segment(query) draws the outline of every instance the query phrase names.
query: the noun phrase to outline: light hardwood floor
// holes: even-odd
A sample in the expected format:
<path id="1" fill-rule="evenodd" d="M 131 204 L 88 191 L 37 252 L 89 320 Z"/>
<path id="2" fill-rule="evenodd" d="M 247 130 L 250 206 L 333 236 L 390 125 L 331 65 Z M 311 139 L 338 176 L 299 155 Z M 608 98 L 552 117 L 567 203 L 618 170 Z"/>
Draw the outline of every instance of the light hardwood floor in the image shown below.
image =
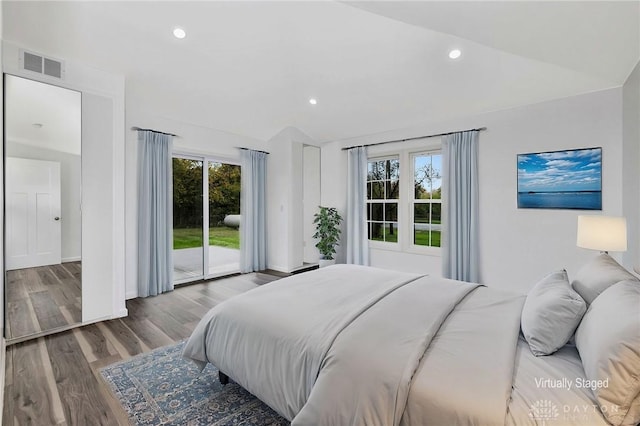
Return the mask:
<path id="1" fill-rule="evenodd" d="M 69 262 L 61 264 L 7 271 L 6 276 L 6 305 L 7 309 L 6 336 L 8 340 L 13 339 L 63 327 L 81 322 L 81 262 Z"/>
<path id="2" fill-rule="evenodd" d="M 200 319 L 211 307 L 232 296 L 280 278 L 279 276 L 261 273 L 251 273 L 178 288 L 172 292 L 149 298 L 128 300 L 127 305 L 129 317 L 101 322 L 10 346 L 7 350 L 3 421 L 1 425 L 128 425 L 127 415 L 100 376 L 99 368 L 159 347 L 176 343 L 188 337 Z"/>

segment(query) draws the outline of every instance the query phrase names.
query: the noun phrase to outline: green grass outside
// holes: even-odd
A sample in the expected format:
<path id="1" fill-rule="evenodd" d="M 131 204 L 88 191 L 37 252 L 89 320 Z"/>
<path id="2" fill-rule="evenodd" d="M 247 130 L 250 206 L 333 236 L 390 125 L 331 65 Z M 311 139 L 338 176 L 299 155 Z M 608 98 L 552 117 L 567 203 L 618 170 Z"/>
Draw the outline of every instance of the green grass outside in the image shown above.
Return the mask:
<path id="1" fill-rule="evenodd" d="M 238 229 L 226 227 L 213 227 L 209 229 L 209 245 L 236 249 L 240 249 L 240 238 Z M 193 248 L 202 247 L 202 228 L 175 228 L 173 232 L 174 239 L 173 248 L 178 249 Z"/>
<path id="2" fill-rule="evenodd" d="M 431 244 L 429 244 L 429 230 L 419 231 L 415 231 L 415 238 L 414 245 L 440 247 L 441 245 L 441 231 L 431 231 Z M 394 233 L 390 234 L 388 226 L 383 228 L 384 236 L 370 238 L 374 241 L 397 242 L 398 236 L 398 230 L 394 228 Z"/>
<path id="3" fill-rule="evenodd" d="M 429 231 L 415 231 L 415 239 L 414 244 L 417 245 L 437 247 L 441 247 L 441 231 L 431 231 L 431 244 L 429 244 Z"/>
<path id="4" fill-rule="evenodd" d="M 384 236 L 382 235 L 371 238 L 372 240 L 376 241 L 397 242 L 398 236 L 398 230 L 396 227 L 392 235 L 389 228 L 388 225 L 384 227 L 379 228 L 383 231 Z"/>
<path id="5" fill-rule="evenodd" d="M 239 230 L 227 227 L 214 227 L 209 229 L 209 245 L 237 249 L 240 247 L 239 234 Z M 195 248 L 202 247 L 202 232 L 201 228 L 180 228 L 173 230 L 174 236 L 174 249 Z M 441 233 L 438 231 L 431 232 L 431 244 L 429 244 L 429 231 L 415 231 L 415 239 L 414 244 L 424 246 L 440 247 L 441 243 Z M 384 227 L 385 239 L 379 238 L 374 240 L 392 242 L 397 242 L 398 232 L 396 228 L 393 234 L 390 234 L 389 229 Z"/>

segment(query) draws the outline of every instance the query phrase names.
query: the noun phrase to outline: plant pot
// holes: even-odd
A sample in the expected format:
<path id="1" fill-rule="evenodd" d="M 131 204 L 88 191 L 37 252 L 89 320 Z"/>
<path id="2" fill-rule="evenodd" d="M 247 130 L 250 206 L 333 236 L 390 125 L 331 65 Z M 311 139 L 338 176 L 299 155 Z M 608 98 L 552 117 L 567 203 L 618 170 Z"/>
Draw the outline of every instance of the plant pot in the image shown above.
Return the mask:
<path id="1" fill-rule="evenodd" d="M 329 259 L 320 259 L 319 262 L 319 268 L 321 268 L 335 264 L 335 259 L 327 260 Z"/>

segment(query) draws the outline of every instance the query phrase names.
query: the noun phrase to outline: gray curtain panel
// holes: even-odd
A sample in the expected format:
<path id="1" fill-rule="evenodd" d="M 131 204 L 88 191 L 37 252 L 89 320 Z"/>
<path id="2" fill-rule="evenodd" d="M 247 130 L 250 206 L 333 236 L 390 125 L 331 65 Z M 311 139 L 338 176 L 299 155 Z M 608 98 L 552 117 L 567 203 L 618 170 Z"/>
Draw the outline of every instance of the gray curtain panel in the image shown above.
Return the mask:
<path id="1" fill-rule="evenodd" d="M 367 186 L 367 151 L 366 147 L 359 147 L 348 150 L 347 213 L 347 263 L 361 265 L 369 265 L 369 256 L 367 226 L 366 202 L 367 198 L 366 190 Z"/>
<path id="2" fill-rule="evenodd" d="M 265 201 L 266 187 L 266 153 L 252 150 L 242 150 L 241 155 L 241 222 L 240 226 L 241 244 L 240 271 L 244 273 L 266 269 L 266 205 Z"/>
<path id="3" fill-rule="evenodd" d="M 138 286 L 138 295 L 142 297 L 153 296 L 165 292 L 173 290 L 173 281 L 172 272 L 173 268 L 172 255 L 173 250 L 172 197 L 172 136 L 151 131 L 141 130 L 138 134 Z"/>
<path id="4" fill-rule="evenodd" d="M 442 140 L 443 152 L 443 189 L 442 193 L 443 207 L 443 242 L 442 249 L 443 277 L 470 282 L 479 282 L 479 225 L 478 218 L 479 214 L 478 197 L 478 131 L 467 131 L 444 136 Z"/>

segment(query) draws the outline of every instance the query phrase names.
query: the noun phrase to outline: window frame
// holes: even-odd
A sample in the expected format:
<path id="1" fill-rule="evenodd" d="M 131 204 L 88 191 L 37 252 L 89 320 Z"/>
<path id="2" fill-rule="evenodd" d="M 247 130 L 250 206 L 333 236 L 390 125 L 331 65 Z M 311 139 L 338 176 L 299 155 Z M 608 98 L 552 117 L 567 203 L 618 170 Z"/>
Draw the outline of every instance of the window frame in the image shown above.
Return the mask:
<path id="1" fill-rule="evenodd" d="M 203 210 L 202 237 L 203 241 L 202 248 L 202 274 L 194 275 L 195 276 L 176 279 L 172 269 L 172 281 L 174 285 L 179 285 L 197 281 L 213 279 L 223 277 L 237 272 L 219 274 L 210 272 L 209 253 L 210 246 L 209 241 L 210 224 L 209 219 L 209 163 L 219 163 L 228 164 L 240 167 L 242 172 L 242 165 L 240 160 L 215 154 L 202 154 L 188 151 L 178 150 L 173 150 L 171 154 L 171 162 L 174 158 L 202 162 L 202 206 Z M 172 181 L 171 196 L 171 200 L 173 203 L 173 183 Z"/>
<path id="2" fill-rule="evenodd" d="M 443 253 L 440 247 L 421 246 L 413 244 L 413 225 L 414 215 L 413 211 L 414 191 L 414 171 L 415 165 L 413 161 L 414 156 L 427 153 L 434 154 L 442 154 L 442 147 L 440 141 L 436 143 L 427 143 L 423 140 L 414 143 L 402 149 L 382 149 L 378 147 L 368 150 L 367 163 L 386 159 L 399 158 L 399 183 L 400 189 L 398 201 L 398 243 L 372 240 L 367 239 L 369 249 L 373 250 L 397 252 L 410 254 L 440 257 Z M 366 202 L 368 207 L 369 201 L 367 196 Z M 370 221 L 365 217 L 368 226 Z"/>
<path id="3" fill-rule="evenodd" d="M 410 237 L 408 240 L 408 251 L 416 253 L 437 255 L 441 255 L 441 246 L 427 246 L 415 244 L 414 239 L 415 211 L 415 204 L 432 204 L 436 203 L 441 205 L 441 216 L 442 214 L 442 199 L 415 199 L 415 158 L 419 156 L 429 156 L 438 155 L 442 156 L 442 149 L 433 149 L 430 149 L 418 151 L 413 150 L 408 154 L 411 170 L 411 178 L 409 200 L 408 198 L 410 227 L 409 229 Z M 441 232 L 441 243 L 442 241 L 442 230 Z"/>
<path id="4" fill-rule="evenodd" d="M 377 155 L 367 158 L 367 190 L 369 185 L 368 172 L 368 166 L 370 162 L 374 162 L 390 160 L 398 160 L 399 166 L 399 179 L 398 198 L 394 199 L 389 199 L 385 198 L 381 199 L 369 199 L 368 194 L 365 201 L 367 205 L 367 215 L 365 218 L 367 225 L 367 235 L 368 235 L 370 223 L 374 222 L 379 223 L 378 221 L 369 220 L 368 212 L 370 204 L 376 203 L 383 203 L 383 205 L 388 203 L 395 203 L 397 206 L 397 219 L 395 222 L 397 225 L 397 242 L 374 240 L 367 238 L 370 248 L 374 248 L 387 250 L 400 251 L 402 242 L 402 233 L 400 227 L 401 222 L 400 218 L 401 200 L 402 196 L 401 194 L 403 186 L 402 184 L 401 161 L 401 156 L 397 153 L 391 153 L 389 154 Z M 383 226 L 387 223 L 392 223 L 394 222 L 382 220 Z M 386 215 L 385 209 L 383 207 L 383 215 Z M 386 185 L 384 185 L 385 189 L 385 196 L 386 194 Z M 382 182 L 387 182 L 387 180 L 382 180 Z"/>

